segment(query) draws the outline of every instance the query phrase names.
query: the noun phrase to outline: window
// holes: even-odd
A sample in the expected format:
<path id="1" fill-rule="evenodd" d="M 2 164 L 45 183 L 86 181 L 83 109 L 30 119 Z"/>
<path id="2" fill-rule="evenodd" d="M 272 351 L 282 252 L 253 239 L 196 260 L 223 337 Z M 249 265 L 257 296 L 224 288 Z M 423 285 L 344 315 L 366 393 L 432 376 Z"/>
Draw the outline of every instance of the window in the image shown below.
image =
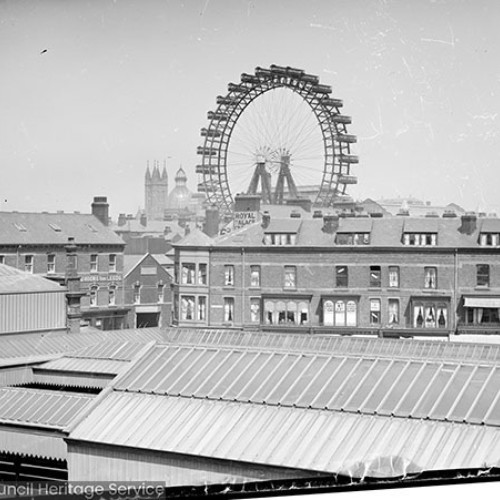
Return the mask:
<path id="1" fill-rule="evenodd" d="M 446 304 L 430 302 L 425 302 L 421 303 L 415 303 L 413 306 L 413 324 L 415 328 L 446 328 L 448 323 L 448 308 Z"/>
<path id="2" fill-rule="evenodd" d="M 108 304 L 111 306 L 115 306 L 116 304 L 116 287 L 114 286 L 110 286 L 108 292 Z"/>
<path id="3" fill-rule="evenodd" d="M 224 300 L 224 322 L 233 322 L 234 320 L 234 297 L 225 297 Z"/>
<path id="4" fill-rule="evenodd" d="M 198 284 L 201 285 L 207 285 L 207 264 L 204 263 L 200 263 L 198 269 Z"/>
<path id="5" fill-rule="evenodd" d="M 182 275 L 181 273 L 182 284 L 186 284 L 193 285 L 195 284 L 195 264 L 193 263 L 183 263 L 182 266 Z"/>
<path id="6" fill-rule="evenodd" d="M 141 285 L 138 283 L 137 282 L 134 286 L 134 290 L 133 301 L 134 304 L 140 304 L 141 300 Z"/>
<path id="7" fill-rule="evenodd" d="M 260 299 L 258 298 L 250 298 L 250 321 L 253 323 L 260 323 Z"/>
<path id="8" fill-rule="evenodd" d="M 328 299 L 323 301 L 323 326 L 335 326 L 337 327 L 352 326 L 357 326 L 357 303 L 353 300 L 334 300 Z"/>
<path id="9" fill-rule="evenodd" d="M 250 267 L 250 286 L 253 287 L 260 287 L 260 280 L 261 270 L 260 266 L 255 265 Z"/>
<path id="10" fill-rule="evenodd" d="M 370 266 L 370 281 L 369 286 L 372 288 L 380 288 L 381 286 L 381 267 L 379 266 Z"/>
<path id="11" fill-rule="evenodd" d="M 92 273 L 96 273 L 98 270 L 98 255 L 96 254 L 91 254 L 90 257 L 90 272 Z"/>
<path id="12" fill-rule="evenodd" d="M 264 322 L 269 325 L 298 326 L 303 326 L 309 324 L 309 305 L 306 301 L 290 300 L 281 300 L 266 300 L 264 304 Z"/>
<path id="13" fill-rule="evenodd" d="M 389 325 L 398 325 L 400 321 L 399 322 L 400 310 L 400 304 L 398 299 L 389 299 L 388 302 L 388 321 Z"/>
<path id="14" fill-rule="evenodd" d="M 296 267 L 294 266 L 285 266 L 284 271 L 284 287 L 287 288 L 296 288 Z"/>
<path id="15" fill-rule="evenodd" d="M 224 285 L 227 286 L 234 286 L 234 266 L 232 265 L 226 265 L 224 269 Z"/>
<path id="16" fill-rule="evenodd" d="M 163 303 L 164 301 L 164 292 L 165 286 L 163 283 L 159 283 L 157 287 L 157 299 L 158 303 Z"/>
<path id="17" fill-rule="evenodd" d="M 198 299 L 198 314 L 197 319 L 200 321 L 206 321 L 207 303 L 207 297 L 205 296 L 199 296 Z"/>
<path id="18" fill-rule="evenodd" d="M 54 254 L 48 254 L 47 257 L 47 272 L 48 274 L 52 274 L 55 273 L 55 267 L 56 255 Z"/>
<path id="19" fill-rule="evenodd" d="M 433 267 L 428 267 L 424 268 L 424 288 L 429 289 L 433 289 L 437 288 L 437 268 Z"/>
<path id="20" fill-rule="evenodd" d="M 380 325 L 381 321 L 381 310 L 380 299 L 370 299 L 370 324 L 373 325 Z"/>
<path id="21" fill-rule="evenodd" d="M 396 288 L 397 288 L 401 285 L 399 285 L 400 279 L 400 271 L 399 267 L 395 266 L 390 266 L 389 269 L 389 287 Z"/>
<path id="22" fill-rule="evenodd" d="M 116 254 L 110 254 L 109 257 L 109 272 L 116 272 Z"/>
<path id="23" fill-rule="evenodd" d="M 500 242 L 500 234 L 498 233 L 481 233 L 480 237 L 479 242 L 481 246 L 499 246 Z"/>
<path id="24" fill-rule="evenodd" d="M 25 255 L 24 258 L 24 268 L 25 272 L 32 273 L 33 273 L 34 261 L 34 256 L 32 255 Z"/>
<path id="25" fill-rule="evenodd" d="M 481 287 L 489 287 L 490 277 L 490 266 L 486 264 L 478 264 L 476 268 L 476 286 Z"/>
<path id="26" fill-rule="evenodd" d="M 194 320 L 194 314 L 195 296 L 181 296 L 181 319 L 187 321 Z"/>
<path id="27" fill-rule="evenodd" d="M 49 223 L 49 227 L 56 232 L 61 232 L 62 230 L 60 226 L 54 223 Z"/>
<path id="28" fill-rule="evenodd" d="M 294 233 L 269 233 L 265 234 L 263 242 L 266 245 L 295 245 L 297 240 L 297 235 Z"/>
<path id="29" fill-rule="evenodd" d="M 497 326 L 500 322 L 499 308 L 473 307 L 475 308 L 467 308 L 466 323 L 470 325 L 493 325 Z"/>
<path id="30" fill-rule="evenodd" d="M 92 286 L 90 289 L 90 305 L 91 307 L 95 307 L 98 305 L 97 302 L 97 293 L 98 289 L 96 286 Z"/>
<path id="31" fill-rule="evenodd" d="M 336 286 L 339 287 L 347 287 L 348 285 L 348 271 L 347 266 L 336 266 Z"/>
<path id="32" fill-rule="evenodd" d="M 0 255 L 0 264 L 5 264 L 5 255 Z"/>
<path id="33" fill-rule="evenodd" d="M 336 245 L 370 245 L 370 233 L 337 233 L 335 240 Z"/>
<path id="34" fill-rule="evenodd" d="M 403 244 L 407 246 L 437 246 L 437 233 L 405 233 L 403 236 Z"/>

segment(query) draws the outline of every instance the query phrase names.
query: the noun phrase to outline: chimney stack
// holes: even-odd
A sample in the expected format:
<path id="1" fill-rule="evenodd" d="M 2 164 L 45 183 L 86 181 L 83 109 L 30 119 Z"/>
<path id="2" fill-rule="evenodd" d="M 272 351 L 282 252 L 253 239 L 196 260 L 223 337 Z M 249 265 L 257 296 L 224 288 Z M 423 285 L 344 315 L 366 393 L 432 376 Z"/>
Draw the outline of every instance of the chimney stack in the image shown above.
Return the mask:
<path id="1" fill-rule="evenodd" d="M 267 211 L 265 211 L 262 216 L 262 220 L 261 227 L 265 229 L 270 225 L 271 217 L 270 213 Z"/>
<path id="2" fill-rule="evenodd" d="M 219 231 L 219 212 L 216 206 L 211 206 L 206 209 L 206 213 L 205 222 L 203 228 L 203 232 L 210 237 L 214 237 L 218 235 Z"/>
<path id="3" fill-rule="evenodd" d="M 325 214 L 323 217 L 323 224 L 324 222 L 322 229 L 323 232 L 329 234 L 333 234 L 338 230 L 339 224 L 339 217 L 338 215 L 330 214 Z"/>
<path id="4" fill-rule="evenodd" d="M 65 248 L 67 257 L 65 279 L 67 290 L 66 296 L 67 300 L 67 326 L 70 333 L 80 333 L 80 321 L 82 316 L 80 306 L 81 298 L 85 293 L 81 293 L 80 282 L 80 277 L 78 276 L 77 265 L 77 247 L 73 237 L 69 237 L 68 242 Z"/>
<path id="5" fill-rule="evenodd" d="M 477 224 L 477 217 L 475 213 L 468 212 L 461 216 L 461 225 L 459 229 L 458 229 L 460 233 L 470 235 L 476 230 Z"/>
<path id="6" fill-rule="evenodd" d="M 99 196 L 94 198 L 94 200 L 91 206 L 92 214 L 101 221 L 103 225 L 108 226 L 109 222 L 109 205 L 107 202 L 107 197 Z"/>
<path id="7" fill-rule="evenodd" d="M 118 219 L 118 227 L 126 225 L 127 217 L 126 219 L 126 214 L 122 213 L 120 213 Z"/>
<path id="8" fill-rule="evenodd" d="M 140 222 L 141 226 L 146 227 L 147 225 L 147 215 L 146 213 L 142 213 L 140 216 Z"/>

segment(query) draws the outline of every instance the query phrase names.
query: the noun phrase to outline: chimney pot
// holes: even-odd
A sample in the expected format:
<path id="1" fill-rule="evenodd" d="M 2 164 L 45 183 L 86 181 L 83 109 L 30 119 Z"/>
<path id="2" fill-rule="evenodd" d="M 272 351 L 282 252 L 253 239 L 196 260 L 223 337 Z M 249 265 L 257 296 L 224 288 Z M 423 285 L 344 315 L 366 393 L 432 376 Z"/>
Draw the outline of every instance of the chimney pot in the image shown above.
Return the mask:
<path id="1" fill-rule="evenodd" d="M 267 211 L 265 211 L 262 216 L 262 222 L 261 224 L 262 228 L 266 229 L 270 224 L 271 220 L 271 216 L 269 212 Z"/>
<path id="2" fill-rule="evenodd" d="M 325 214 L 323 217 L 323 224 L 322 231 L 328 234 L 333 234 L 338 230 L 339 224 L 339 217 L 338 215 L 330 214 Z"/>

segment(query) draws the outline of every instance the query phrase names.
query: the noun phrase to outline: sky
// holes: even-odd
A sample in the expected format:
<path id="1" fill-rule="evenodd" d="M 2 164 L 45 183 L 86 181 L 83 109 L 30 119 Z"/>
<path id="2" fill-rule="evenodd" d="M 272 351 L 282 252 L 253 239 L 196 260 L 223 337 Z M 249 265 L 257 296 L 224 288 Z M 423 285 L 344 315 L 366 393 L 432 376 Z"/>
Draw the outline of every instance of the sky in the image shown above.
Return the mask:
<path id="1" fill-rule="evenodd" d="M 333 88 L 333 96 L 344 100 L 343 113 L 353 117 L 348 131 L 359 138 L 352 151 L 361 158 L 353 170 L 359 181 L 347 191 L 356 199 L 412 196 L 436 204 L 457 203 L 467 209 L 500 213 L 500 29 L 500 3 L 494 0 L 165 0 L 82 0 L 70 2 L 59 0 L 3 0 L 0 5 L 0 211 L 89 211 L 93 196 L 108 196 L 111 215 L 135 212 L 144 205 L 144 175 L 147 161 L 166 160 L 170 183 L 181 163 L 189 178 L 188 186 L 196 191 L 196 147 L 202 144 L 200 129 L 208 125 L 207 111 L 216 109 L 215 96 L 227 94 L 227 83 L 240 81 L 240 74 L 273 64 L 302 68 Z"/>

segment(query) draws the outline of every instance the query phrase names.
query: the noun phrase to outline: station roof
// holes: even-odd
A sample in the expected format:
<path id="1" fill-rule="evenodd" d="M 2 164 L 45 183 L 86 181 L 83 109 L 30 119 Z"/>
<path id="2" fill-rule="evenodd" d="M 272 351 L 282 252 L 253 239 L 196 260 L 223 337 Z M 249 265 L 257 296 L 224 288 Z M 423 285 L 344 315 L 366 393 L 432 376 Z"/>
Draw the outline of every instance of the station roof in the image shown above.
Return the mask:
<path id="1" fill-rule="evenodd" d="M 85 244 L 125 245 L 124 241 L 111 228 L 104 225 L 93 215 L 89 214 L 61 213 L 35 213 L 13 212 L 0 212 L 0 245 L 34 245 L 38 244 L 51 245 L 66 245 L 69 237 L 74 237 L 76 245 Z"/>
<path id="2" fill-rule="evenodd" d="M 35 292 L 58 292 L 65 293 L 66 289 L 55 282 L 38 275 L 25 272 L 3 264 L 0 264 L 0 294 L 28 293 Z"/>
<path id="3" fill-rule="evenodd" d="M 69 439 L 167 452 L 364 477 L 398 477 L 406 473 L 435 470 L 480 468 L 500 465 L 500 373 L 499 346 L 466 344 L 460 345 L 443 342 L 348 338 L 316 338 L 310 335 L 289 336 L 235 332 L 173 330 L 163 344 L 153 345 L 111 384 L 111 391 L 71 430 Z"/>
<path id="4" fill-rule="evenodd" d="M 256 405 L 177 397 L 164 397 L 147 394 L 113 392 L 69 435 L 69 440 L 80 440 L 182 454 L 348 475 L 352 477 L 367 477 L 390 478 L 428 470 L 469 469 L 499 465 L 500 433 L 496 428 L 353 414 L 265 405 Z"/>

